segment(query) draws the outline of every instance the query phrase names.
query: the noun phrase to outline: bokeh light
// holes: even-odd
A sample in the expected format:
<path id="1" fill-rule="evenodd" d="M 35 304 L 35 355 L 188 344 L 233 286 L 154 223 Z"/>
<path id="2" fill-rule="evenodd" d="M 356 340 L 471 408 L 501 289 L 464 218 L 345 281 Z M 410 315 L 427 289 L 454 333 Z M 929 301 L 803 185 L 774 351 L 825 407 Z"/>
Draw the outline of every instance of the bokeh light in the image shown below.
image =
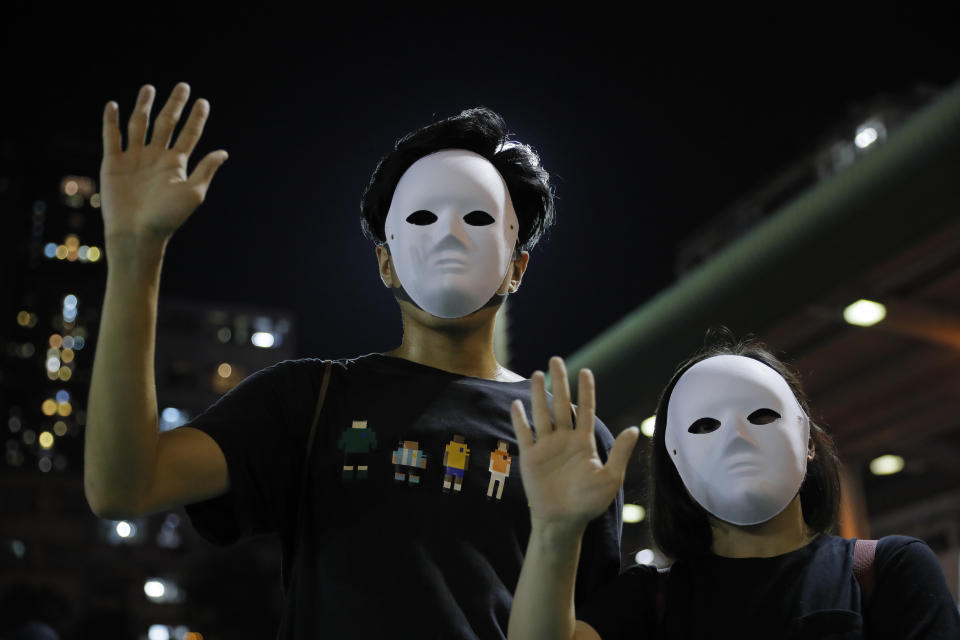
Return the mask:
<path id="1" fill-rule="evenodd" d="M 890 475 L 898 473 L 903 470 L 905 463 L 904 458 L 898 455 L 894 455 L 886 454 L 873 459 L 869 465 L 870 471 L 875 475 Z"/>
<path id="2" fill-rule="evenodd" d="M 880 303 L 864 299 L 860 299 L 846 307 L 843 313 L 844 319 L 850 324 L 863 327 L 868 327 L 878 323 L 886 317 L 886 309 L 884 305 Z"/>
<path id="3" fill-rule="evenodd" d="M 144 592 L 148 598 L 155 599 L 163 598 L 166 590 L 163 582 L 157 579 L 148 579 L 144 585 Z"/>
<path id="4" fill-rule="evenodd" d="M 44 431 L 40 433 L 38 438 L 38 442 L 41 448 L 45 449 L 49 449 L 53 446 L 54 442 L 54 434 L 48 431 Z"/>
<path id="5" fill-rule="evenodd" d="M 654 562 L 655 557 L 655 553 L 650 549 L 644 549 L 636 553 L 635 559 L 638 564 L 644 565 L 648 565 Z"/>
<path id="6" fill-rule="evenodd" d="M 645 518 L 646 512 L 644 506 L 633 504 L 628 504 L 623 505 L 623 522 L 628 523 L 637 523 L 643 521 Z"/>
<path id="7" fill-rule="evenodd" d="M 640 429 L 642 434 L 649 438 L 653 438 L 655 431 L 655 426 L 656 416 L 654 415 L 649 417 L 641 422 Z"/>
<path id="8" fill-rule="evenodd" d="M 251 341 L 253 345 L 262 348 L 269 348 L 273 346 L 275 341 L 275 338 L 273 334 L 268 332 L 255 332 L 251 337 Z"/>

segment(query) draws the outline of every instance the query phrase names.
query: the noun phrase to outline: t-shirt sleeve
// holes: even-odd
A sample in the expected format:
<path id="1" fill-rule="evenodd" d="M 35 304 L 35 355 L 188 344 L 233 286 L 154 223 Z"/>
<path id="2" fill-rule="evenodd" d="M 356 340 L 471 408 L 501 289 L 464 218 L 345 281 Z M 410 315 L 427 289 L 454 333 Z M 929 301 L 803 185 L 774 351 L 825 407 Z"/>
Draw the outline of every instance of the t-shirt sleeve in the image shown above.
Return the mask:
<path id="1" fill-rule="evenodd" d="M 610 506 L 604 513 L 589 524 L 583 538 L 575 588 L 575 601 L 578 605 L 589 600 L 594 592 L 601 586 L 614 579 L 620 573 L 620 546 L 622 526 L 623 494 L 621 487 Z M 605 464 L 614 439 L 607 427 L 598 418 L 595 423 L 595 433 L 598 452 Z"/>
<path id="2" fill-rule="evenodd" d="M 259 371 L 247 378 L 185 426 L 202 430 L 213 438 L 221 448 L 227 463 L 230 485 L 228 492 L 215 498 L 188 506 L 186 510 L 194 526 L 203 537 L 217 544 L 229 544 L 244 536 L 280 530 L 287 519 L 295 512 L 299 489 L 298 479 L 302 466 L 315 396 L 311 361 L 286 361 Z"/>
<path id="3" fill-rule="evenodd" d="M 590 625 L 603 640 L 646 638 L 653 638 L 656 630 L 657 613 L 656 608 L 657 570 L 649 566 L 637 565 L 630 568 L 598 589 L 586 603 L 576 607 L 576 618 Z"/>
<path id="4" fill-rule="evenodd" d="M 903 536 L 888 536 L 879 540 L 874 561 L 876 580 L 874 591 L 866 610 L 867 637 L 876 638 L 925 639 L 960 638 L 960 618 L 940 565 L 935 555 L 926 543 L 920 540 Z"/>

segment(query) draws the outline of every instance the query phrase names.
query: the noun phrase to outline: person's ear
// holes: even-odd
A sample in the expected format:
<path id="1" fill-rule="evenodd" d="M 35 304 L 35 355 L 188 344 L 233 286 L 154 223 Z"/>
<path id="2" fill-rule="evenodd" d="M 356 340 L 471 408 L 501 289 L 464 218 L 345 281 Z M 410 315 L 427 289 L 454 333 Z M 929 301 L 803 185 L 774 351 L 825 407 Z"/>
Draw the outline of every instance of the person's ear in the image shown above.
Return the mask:
<path id="1" fill-rule="evenodd" d="M 807 458 L 808 462 L 814 460 L 816 453 L 816 449 L 815 442 L 811 436 L 808 443 Z"/>
<path id="2" fill-rule="evenodd" d="M 519 251 L 513 259 L 502 283 L 497 293 L 501 294 L 514 293 L 519 289 L 522 279 L 528 265 L 530 254 L 526 251 Z"/>
<path id="3" fill-rule="evenodd" d="M 376 253 L 379 266 L 380 276 L 382 281 L 387 288 L 394 288 L 397 281 L 394 268 L 388 246 L 385 243 L 376 245 Z"/>

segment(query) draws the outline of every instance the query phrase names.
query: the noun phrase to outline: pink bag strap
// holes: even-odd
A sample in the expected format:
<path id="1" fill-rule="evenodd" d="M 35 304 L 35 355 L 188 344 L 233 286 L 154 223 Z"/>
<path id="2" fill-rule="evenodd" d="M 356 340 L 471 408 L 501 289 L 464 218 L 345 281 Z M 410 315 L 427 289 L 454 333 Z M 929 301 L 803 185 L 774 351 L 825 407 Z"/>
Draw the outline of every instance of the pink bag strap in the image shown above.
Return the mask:
<path id="1" fill-rule="evenodd" d="M 861 589 L 861 597 L 862 609 L 865 609 L 870 600 L 874 588 L 875 578 L 874 562 L 877 543 L 877 540 L 865 540 L 855 539 L 854 556 L 854 565 L 853 570 Z"/>

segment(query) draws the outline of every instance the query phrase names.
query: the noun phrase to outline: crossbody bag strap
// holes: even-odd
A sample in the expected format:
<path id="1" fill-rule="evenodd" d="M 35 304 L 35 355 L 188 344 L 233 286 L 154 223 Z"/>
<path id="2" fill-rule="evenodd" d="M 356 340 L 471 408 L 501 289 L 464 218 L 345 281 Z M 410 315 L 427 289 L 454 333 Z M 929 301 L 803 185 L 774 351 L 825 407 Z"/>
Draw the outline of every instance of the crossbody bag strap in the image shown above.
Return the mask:
<path id="1" fill-rule="evenodd" d="M 853 571 L 861 589 L 861 609 L 865 610 L 869 602 L 874 589 L 875 577 L 874 561 L 876 552 L 877 540 L 865 540 L 855 539 Z"/>
<path id="2" fill-rule="evenodd" d="M 656 600 L 655 598 L 657 613 L 657 628 L 660 629 L 663 623 L 666 606 L 666 602 L 667 580 L 670 572 L 658 570 L 656 580 Z"/>
<path id="3" fill-rule="evenodd" d="M 324 371 L 313 417 L 306 444 L 300 483 L 297 510 L 295 516 L 295 525 L 292 546 L 289 550 L 285 548 L 283 553 L 282 574 L 285 592 L 289 589 L 294 568 L 296 549 L 300 542 L 300 533 L 306 498 L 306 490 L 309 471 L 309 459 L 312 451 L 318 425 L 330 380 L 332 368 L 332 362 L 327 360 L 324 364 Z"/>
<path id="4" fill-rule="evenodd" d="M 308 437 L 305 454 L 304 477 L 304 484 L 306 479 L 307 462 L 313 447 L 315 436 L 331 375 L 332 363 L 327 361 L 324 368 L 324 372 L 318 397 L 316 407 Z"/>

